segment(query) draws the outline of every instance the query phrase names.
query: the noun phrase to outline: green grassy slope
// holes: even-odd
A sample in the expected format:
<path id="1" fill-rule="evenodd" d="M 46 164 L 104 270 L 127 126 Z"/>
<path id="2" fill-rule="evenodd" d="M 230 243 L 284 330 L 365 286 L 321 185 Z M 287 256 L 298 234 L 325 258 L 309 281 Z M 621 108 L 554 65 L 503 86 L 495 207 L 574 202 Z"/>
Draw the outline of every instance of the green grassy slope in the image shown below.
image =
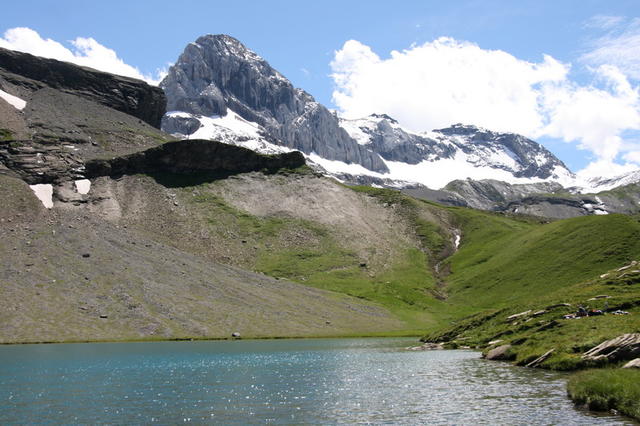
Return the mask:
<path id="1" fill-rule="evenodd" d="M 640 224 L 636 218 L 620 215 L 596 216 L 581 217 L 544 224 L 535 224 L 503 218 L 491 218 L 478 212 L 457 210 L 456 214 L 462 222 L 463 234 L 460 250 L 449 259 L 452 273 L 449 278 L 450 294 L 450 304 L 464 305 L 478 309 L 500 308 L 516 303 L 539 299 L 549 293 L 588 279 L 640 256 Z"/>
<path id="2" fill-rule="evenodd" d="M 640 420 L 640 371 L 624 370 L 605 369 L 601 370 L 593 370 L 581 372 L 573 376 L 568 383 L 568 391 L 570 396 L 576 403 L 587 405 L 590 409 L 604 411 L 615 409 L 624 414 Z"/>

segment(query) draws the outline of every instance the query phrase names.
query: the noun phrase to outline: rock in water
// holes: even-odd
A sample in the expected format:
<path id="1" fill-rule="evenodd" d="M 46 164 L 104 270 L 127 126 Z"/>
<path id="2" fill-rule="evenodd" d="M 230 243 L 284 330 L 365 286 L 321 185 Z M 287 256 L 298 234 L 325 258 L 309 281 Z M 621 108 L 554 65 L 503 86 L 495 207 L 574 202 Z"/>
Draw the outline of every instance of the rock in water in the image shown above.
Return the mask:
<path id="1" fill-rule="evenodd" d="M 439 350 L 443 350 L 444 348 L 443 344 L 437 343 L 427 342 L 423 344 L 423 345 L 405 348 L 408 350 L 415 351 L 420 351 Z"/>

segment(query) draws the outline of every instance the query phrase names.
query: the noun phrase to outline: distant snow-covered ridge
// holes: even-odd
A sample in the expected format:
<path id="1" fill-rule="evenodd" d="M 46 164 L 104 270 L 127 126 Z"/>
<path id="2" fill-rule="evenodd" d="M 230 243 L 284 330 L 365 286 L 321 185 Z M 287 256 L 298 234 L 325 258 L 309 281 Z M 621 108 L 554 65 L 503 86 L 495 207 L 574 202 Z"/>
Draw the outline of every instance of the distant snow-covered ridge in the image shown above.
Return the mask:
<path id="1" fill-rule="evenodd" d="M 166 93 L 168 107 L 174 111 L 165 115 L 161 126 L 164 131 L 185 138 L 213 139 L 269 154 L 298 150 L 304 154 L 311 165 L 347 182 L 398 187 L 421 185 L 438 191 L 454 180 L 496 180 L 512 184 L 529 184 L 555 182 L 573 192 L 593 192 L 639 181 L 640 175 L 627 175 L 613 179 L 579 179 L 558 158 L 537 142 L 518 134 L 493 131 L 474 126 L 460 124 L 426 132 L 416 132 L 405 128 L 386 114 L 375 114 L 359 119 L 344 119 L 314 100 L 311 95 L 296 87 L 265 60 L 229 35 L 206 35 L 189 44 L 160 85 Z"/>
<path id="2" fill-rule="evenodd" d="M 491 139 L 500 136 L 514 138 L 518 135 L 496 133 L 480 128 L 459 125 L 446 129 L 420 133 L 411 132 L 404 129 L 388 116 L 375 115 L 359 120 L 340 119 L 341 126 L 360 144 L 375 149 L 374 141 L 381 139 L 376 127 L 383 121 L 387 121 L 394 134 L 399 135 L 395 140 L 386 140 L 382 149 L 393 152 L 404 144 L 418 142 L 418 149 L 422 149 L 423 159 L 415 163 L 382 159 L 390 171 L 386 173 L 374 172 L 358 164 L 326 159 L 314 152 L 304 155 L 311 165 L 335 177 L 366 176 L 390 183 L 395 187 L 419 184 L 435 189 L 441 189 L 453 180 L 468 179 L 479 180 L 492 179 L 514 184 L 546 182 L 556 182 L 576 193 L 596 193 L 640 181 L 640 170 L 614 178 L 596 178 L 584 180 L 578 178 L 559 162 L 551 167 L 547 178 L 536 176 L 517 176 L 523 169 L 523 161 L 512 150 L 497 143 L 492 144 Z M 258 124 L 245 119 L 229 108 L 226 115 L 209 117 L 177 111 L 168 112 L 163 119 L 163 129 L 180 138 L 214 140 L 250 149 L 265 154 L 277 154 L 293 151 L 272 137 Z M 531 163 L 543 168 L 555 160 L 544 150 L 531 155 Z M 416 136 L 411 140 L 402 139 L 407 135 Z M 462 134 L 457 134 L 454 129 L 458 129 Z"/>

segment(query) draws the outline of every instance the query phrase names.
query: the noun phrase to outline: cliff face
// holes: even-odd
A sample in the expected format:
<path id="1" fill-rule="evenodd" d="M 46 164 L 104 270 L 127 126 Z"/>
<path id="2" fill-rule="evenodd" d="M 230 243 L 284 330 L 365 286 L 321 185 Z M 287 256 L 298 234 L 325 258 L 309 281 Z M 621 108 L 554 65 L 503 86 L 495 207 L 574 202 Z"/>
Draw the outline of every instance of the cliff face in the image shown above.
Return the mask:
<path id="1" fill-rule="evenodd" d="M 165 97 L 161 89 L 149 86 L 144 82 L 97 71 L 75 65 L 12 51 L 0 48 L 0 173 L 16 176 L 30 184 L 42 184 L 62 182 L 84 178 L 84 164 L 88 159 L 121 156 L 152 147 L 172 139 L 157 128 L 165 107 Z"/>
<path id="2" fill-rule="evenodd" d="M 135 79 L 115 75 L 55 60 L 38 57 L 28 54 L 0 48 L 0 76 L 11 83 L 24 84 L 24 80 L 12 78 L 11 73 L 41 83 L 52 88 L 93 101 L 138 118 L 159 129 L 161 120 L 166 108 L 166 99 L 162 90 Z"/>
<path id="3" fill-rule="evenodd" d="M 86 165 L 86 176 L 92 178 L 103 176 L 113 176 L 129 174 L 146 173 L 150 174 L 163 173 L 194 175 L 203 174 L 225 176 L 254 171 L 264 171 L 273 172 L 283 168 L 293 169 L 305 165 L 304 156 L 298 151 L 272 156 L 262 155 L 248 149 L 213 141 L 197 140 L 170 142 L 160 146 L 126 156 L 107 160 L 91 160 Z"/>
<path id="4" fill-rule="evenodd" d="M 169 111 L 181 111 L 202 116 L 225 115 L 231 110 L 246 120 L 259 124 L 282 145 L 307 153 L 314 152 L 324 158 L 359 164 L 370 170 L 384 172 L 388 170 L 380 156 L 361 146 L 340 127 L 338 119 L 327 108 L 315 101 L 311 95 L 294 87 L 287 79 L 269 65 L 265 60 L 233 38 L 225 35 L 206 35 L 188 45 L 161 84 L 167 96 Z M 177 126 L 168 119 L 162 124 L 169 131 Z"/>

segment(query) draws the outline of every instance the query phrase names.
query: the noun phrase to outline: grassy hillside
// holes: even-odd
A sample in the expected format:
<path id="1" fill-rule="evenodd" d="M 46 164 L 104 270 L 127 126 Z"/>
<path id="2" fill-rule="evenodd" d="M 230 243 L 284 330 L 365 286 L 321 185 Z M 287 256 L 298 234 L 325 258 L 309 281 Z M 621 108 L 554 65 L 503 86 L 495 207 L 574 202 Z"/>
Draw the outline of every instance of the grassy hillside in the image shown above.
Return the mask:
<path id="1" fill-rule="evenodd" d="M 109 199 L 80 204 L 60 203 L 52 210 L 46 210 L 23 181 L 0 175 L 0 257 L 2 261 L 0 272 L 0 343 L 146 339 L 223 338 L 238 330 L 242 336 L 333 336 L 383 333 L 404 328 L 404 324 L 379 305 L 344 295 L 272 278 L 236 267 L 221 264 L 165 243 L 161 239 L 135 229 L 126 218 L 114 219 L 119 208 Z M 141 180 L 149 186 L 145 199 L 128 199 L 132 210 L 165 190 L 146 179 Z M 163 209 L 157 204 L 157 215 L 144 218 L 148 223 L 163 216 Z M 171 199 L 164 201 L 167 212 L 176 207 Z M 136 178 L 127 178 L 123 184 L 136 182 Z M 184 239 L 195 240 L 193 235 L 185 234 Z M 174 219 L 181 215 L 173 211 Z"/>
<path id="2" fill-rule="evenodd" d="M 451 303 L 480 309 L 499 308 L 543 297 L 550 293 L 601 274 L 610 269 L 624 264 L 640 256 L 640 224 L 636 218 L 622 215 L 594 216 L 581 217 L 544 224 L 537 224 L 503 218 L 492 218 L 474 211 L 458 209 L 454 212 L 461 222 L 463 234 L 460 250 L 448 260 L 451 267 L 449 282 Z"/>
<path id="3" fill-rule="evenodd" d="M 418 201 L 396 191 L 363 187 L 349 188 L 304 170 L 274 174 L 250 173 L 208 183 L 185 181 L 164 176 L 161 183 L 145 175 L 94 179 L 90 194 L 78 202 L 56 201 L 53 211 L 42 210 L 24 185 L 8 179 L 4 190 L 23 192 L 7 194 L 7 198 L 30 206 L 5 205 L 8 216 L 20 209 L 39 213 L 29 221 L 44 221 L 51 226 L 39 232 L 28 231 L 28 239 L 42 244 L 41 256 L 55 244 L 70 244 L 61 236 L 76 232 L 73 241 L 101 241 L 99 250 L 121 252 L 134 263 L 112 263 L 117 280 L 139 287 L 150 280 L 143 271 L 168 258 L 157 250 L 176 252 L 176 269 L 184 256 L 213 265 L 212 274 L 219 275 L 218 266 L 224 265 L 346 295 L 388 310 L 394 318 L 382 316 L 369 327 L 355 325 L 347 330 L 322 329 L 330 334 L 420 334 L 427 330 L 435 336 L 456 338 L 450 327 L 468 329 L 471 343 L 471 325 L 487 324 L 487 332 L 474 334 L 473 345 L 485 345 L 488 338 L 503 331 L 500 324 L 494 331 L 486 320 L 568 299 L 571 304 L 605 290 L 598 287 L 586 292 L 574 291 L 572 287 L 640 256 L 640 229 L 637 218 L 618 215 L 579 218 L 548 223 L 535 218 L 503 215 Z M 300 326 L 289 323 L 295 332 L 276 327 L 246 328 L 256 335 L 304 335 Z M 116 240 L 133 241 L 123 253 L 97 237 L 98 233 L 117 236 Z M 95 234 L 66 229 L 63 233 L 64 223 L 91 222 Z M 95 261 L 82 261 L 62 256 L 57 264 L 62 271 Z M 18 234 L 9 232 L 14 225 L 4 224 L 3 234 L 8 236 L 2 250 L 10 250 Z M 89 299 L 83 287 L 73 281 L 64 290 Z M 217 317 L 210 317 L 211 326 L 200 328 L 196 335 L 213 336 Z M 165 327 L 166 335 L 189 335 L 189 329 Z M 41 270 L 38 262 L 30 269 L 47 278 L 53 269 Z M 205 270 L 198 267 L 193 278 L 200 283 Z M 541 348 L 531 347 L 522 359 L 532 356 Z M 191 277 L 192 272 L 183 269 L 175 273 Z M 16 293 L 11 289 L 5 296 L 10 301 Z M 38 299 L 27 293 L 26 304 Z M 313 326 L 306 335 L 320 333 Z M 270 309 L 278 310 L 276 300 Z M 106 288 L 115 284 L 110 278 Z M 459 249 L 454 245 L 460 236 Z"/>

